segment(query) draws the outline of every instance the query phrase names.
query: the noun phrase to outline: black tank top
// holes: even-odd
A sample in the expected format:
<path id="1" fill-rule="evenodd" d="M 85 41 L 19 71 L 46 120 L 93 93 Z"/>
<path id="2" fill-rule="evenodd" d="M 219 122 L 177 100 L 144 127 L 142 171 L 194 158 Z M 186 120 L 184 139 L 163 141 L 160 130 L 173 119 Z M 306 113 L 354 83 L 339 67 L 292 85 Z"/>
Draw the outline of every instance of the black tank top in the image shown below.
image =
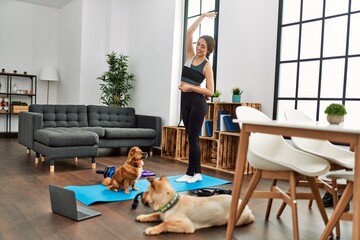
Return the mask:
<path id="1" fill-rule="evenodd" d="M 195 57 L 194 55 L 193 57 L 188 60 L 185 64 L 183 68 L 182 73 L 181 81 L 192 84 L 198 86 L 200 86 L 203 81 L 205 78 L 205 76 L 203 74 L 203 70 L 207 61 L 207 59 L 206 59 L 200 64 L 196 66 L 192 64 L 192 62 Z"/>

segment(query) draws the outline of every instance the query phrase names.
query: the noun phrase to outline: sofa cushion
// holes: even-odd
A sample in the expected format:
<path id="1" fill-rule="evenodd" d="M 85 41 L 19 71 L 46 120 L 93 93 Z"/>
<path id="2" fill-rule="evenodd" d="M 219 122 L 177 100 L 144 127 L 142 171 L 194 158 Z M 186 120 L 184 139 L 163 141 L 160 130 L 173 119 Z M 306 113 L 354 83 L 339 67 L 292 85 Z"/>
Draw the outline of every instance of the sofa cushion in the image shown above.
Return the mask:
<path id="1" fill-rule="evenodd" d="M 89 126 L 94 127 L 120 128 L 135 128 L 136 124 L 135 109 L 128 107 L 116 107 L 102 106 L 88 105 L 88 112 Z"/>
<path id="2" fill-rule="evenodd" d="M 101 127 L 82 127 L 82 129 L 96 133 L 99 137 L 99 138 L 103 138 L 105 135 L 105 129 Z"/>
<path id="3" fill-rule="evenodd" d="M 105 138 L 108 139 L 148 139 L 155 138 L 156 134 L 155 130 L 151 129 L 139 128 L 104 128 L 105 130 Z"/>
<path id="4" fill-rule="evenodd" d="M 99 141 L 99 137 L 96 133 L 81 129 L 82 128 L 68 128 L 58 127 L 56 128 L 46 128 L 35 131 L 34 136 L 34 140 L 41 143 L 51 147 L 58 147 L 79 146 L 89 146 L 98 145 Z"/>
<path id="5" fill-rule="evenodd" d="M 46 105 L 36 104 L 34 105 L 30 105 L 29 110 L 31 112 L 35 112 L 43 114 L 43 128 L 50 127 L 84 127 L 88 126 L 87 109 L 86 105 Z"/>

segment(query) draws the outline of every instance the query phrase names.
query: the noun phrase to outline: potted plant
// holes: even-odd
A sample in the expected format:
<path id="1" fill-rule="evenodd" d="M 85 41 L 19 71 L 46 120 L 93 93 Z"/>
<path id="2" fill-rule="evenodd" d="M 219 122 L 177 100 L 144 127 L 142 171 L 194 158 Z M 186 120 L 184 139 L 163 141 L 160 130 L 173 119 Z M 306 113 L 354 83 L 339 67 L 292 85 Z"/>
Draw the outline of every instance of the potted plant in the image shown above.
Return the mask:
<path id="1" fill-rule="evenodd" d="M 241 94 L 243 93 L 243 89 L 242 91 L 239 87 L 236 87 L 232 89 L 233 94 L 232 97 L 232 102 L 240 102 L 241 100 Z"/>
<path id="2" fill-rule="evenodd" d="M 127 106 L 131 99 L 130 95 L 129 90 L 133 88 L 132 81 L 136 80 L 135 79 L 135 75 L 128 72 L 128 56 L 121 54 L 117 55 L 114 51 L 106 55 L 109 68 L 109 70 L 101 74 L 102 75 L 96 79 L 103 81 L 100 85 L 100 90 L 102 91 L 100 100 L 102 100 L 102 103 L 108 106 L 123 107 Z"/>
<path id="3" fill-rule="evenodd" d="M 11 104 L 11 112 L 14 113 L 18 113 L 22 111 L 28 111 L 28 104 L 27 102 L 17 101 L 12 101 Z"/>
<path id="4" fill-rule="evenodd" d="M 328 106 L 327 107 L 324 112 L 327 114 L 327 119 L 330 124 L 338 124 L 344 121 L 344 115 L 348 114 L 347 113 L 345 106 L 341 104 L 340 104 L 333 103 Z"/>
<path id="5" fill-rule="evenodd" d="M 219 90 L 215 90 L 212 97 L 212 102 L 220 102 L 221 98 L 220 100 L 221 92 Z"/>

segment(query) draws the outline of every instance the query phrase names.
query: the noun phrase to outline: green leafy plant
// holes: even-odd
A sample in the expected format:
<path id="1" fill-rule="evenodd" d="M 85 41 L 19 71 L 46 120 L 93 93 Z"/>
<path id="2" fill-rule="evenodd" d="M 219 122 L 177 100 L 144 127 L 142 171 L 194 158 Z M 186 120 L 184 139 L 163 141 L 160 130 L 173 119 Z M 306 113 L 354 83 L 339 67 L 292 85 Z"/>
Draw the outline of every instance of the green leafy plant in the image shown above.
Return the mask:
<path id="1" fill-rule="evenodd" d="M 241 95 L 243 93 L 243 89 L 242 91 L 239 87 L 236 87 L 232 89 L 233 95 Z"/>
<path id="2" fill-rule="evenodd" d="M 215 90 L 212 97 L 220 97 L 221 96 L 221 92 L 219 90 Z"/>
<path id="3" fill-rule="evenodd" d="M 135 75 L 128 72 L 128 56 L 121 54 L 116 54 L 114 51 L 106 55 L 109 68 L 109 70 L 101 74 L 102 75 L 96 79 L 103 81 L 100 85 L 100 90 L 102 91 L 100 101 L 108 106 L 123 107 L 127 106 L 131 98 L 129 90 L 133 88 L 132 82 L 135 81 Z"/>
<path id="4" fill-rule="evenodd" d="M 332 115 L 343 116 L 347 114 L 347 112 L 345 106 L 341 104 L 340 104 L 333 103 L 328 106 L 327 107 L 325 110 L 325 114 Z"/>
<path id="5" fill-rule="evenodd" d="M 11 105 L 13 105 L 16 106 L 14 105 L 19 106 L 28 106 L 28 103 L 27 102 L 17 101 L 13 101 L 12 100 Z"/>

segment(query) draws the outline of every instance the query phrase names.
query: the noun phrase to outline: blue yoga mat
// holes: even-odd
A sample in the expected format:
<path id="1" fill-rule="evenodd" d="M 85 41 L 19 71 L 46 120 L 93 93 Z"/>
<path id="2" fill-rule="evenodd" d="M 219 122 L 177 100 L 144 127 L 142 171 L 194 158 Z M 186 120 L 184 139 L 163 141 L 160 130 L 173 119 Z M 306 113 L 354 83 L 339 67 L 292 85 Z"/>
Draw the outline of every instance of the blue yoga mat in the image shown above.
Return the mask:
<path id="1" fill-rule="evenodd" d="M 107 189 L 107 187 L 101 184 L 96 185 L 84 186 L 67 186 L 64 188 L 71 190 L 75 192 L 76 199 L 80 202 L 88 206 L 94 203 L 99 202 L 112 202 L 117 201 L 132 200 L 138 193 L 147 191 L 149 184 L 148 179 L 142 179 L 137 181 L 136 186 L 140 190 L 136 191 L 131 191 L 130 189 L 130 194 L 125 194 L 123 190 L 116 192 Z M 205 175 L 202 175 L 203 180 L 200 182 L 196 182 L 191 184 L 187 183 L 179 183 L 174 180 L 182 176 L 180 175 L 178 176 L 173 176 L 167 177 L 174 189 L 178 192 L 195 190 L 197 189 L 211 187 L 227 184 L 232 182 L 226 180 L 213 177 Z"/>

